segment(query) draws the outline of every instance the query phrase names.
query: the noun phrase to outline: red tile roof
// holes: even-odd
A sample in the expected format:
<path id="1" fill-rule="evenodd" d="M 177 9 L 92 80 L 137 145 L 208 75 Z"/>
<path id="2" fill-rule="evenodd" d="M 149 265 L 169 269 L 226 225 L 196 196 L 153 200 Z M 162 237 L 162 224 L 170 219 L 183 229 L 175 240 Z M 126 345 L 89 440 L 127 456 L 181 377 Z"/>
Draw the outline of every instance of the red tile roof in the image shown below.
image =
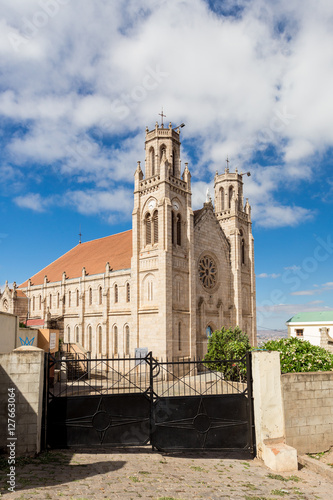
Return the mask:
<path id="1" fill-rule="evenodd" d="M 30 326 L 44 326 L 44 320 L 42 319 L 28 319 L 25 323 L 27 327 Z"/>
<path id="2" fill-rule="evenodd" d="M 17 289 L 15 290 L 16 292 L 16 296 L 18 297 L 27 298 L 26 294 L 21 290 Z M 13 289 L 9 289 L 10 292 L 13 292 Z"/>
<path id="3" fill-rule="evenodd" d="M 85 267 L 87 274 L 91 275 L 104 273 L 106 264 L 108 261 L 112 270 L 128 269 L 131 267 L 132 247 L 132 229 L 124 232 L 84 243 L 78 245 L 49 265 L 30 278 L 32 285 L 38 285 L 43 284 L 45 274 L 49 282 L 61 281 L 63 272 L 66 272 L 66 278 L 76 278 L 82 276 L 82 268 Z M 28 280 L 19 286 L 25 288 L 28 284 Z"/>

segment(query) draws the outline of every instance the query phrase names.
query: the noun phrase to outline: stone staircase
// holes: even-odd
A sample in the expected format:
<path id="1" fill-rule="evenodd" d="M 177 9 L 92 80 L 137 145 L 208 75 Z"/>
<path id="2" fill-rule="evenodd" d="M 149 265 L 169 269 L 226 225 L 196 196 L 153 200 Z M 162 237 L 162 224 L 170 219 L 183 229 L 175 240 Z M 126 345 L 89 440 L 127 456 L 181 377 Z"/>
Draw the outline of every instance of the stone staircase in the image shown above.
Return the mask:
<path id="1" fill-rule="evenodd" d="M 86 361 L 88 357 L 83 354 L 79 354 L 71 352 L 63 352 L 62 355 L 66 359 L 67 375 L 67 380 L 86 379 L 88 378 L 88 374 L 87 370 L 88 364 Z"/>

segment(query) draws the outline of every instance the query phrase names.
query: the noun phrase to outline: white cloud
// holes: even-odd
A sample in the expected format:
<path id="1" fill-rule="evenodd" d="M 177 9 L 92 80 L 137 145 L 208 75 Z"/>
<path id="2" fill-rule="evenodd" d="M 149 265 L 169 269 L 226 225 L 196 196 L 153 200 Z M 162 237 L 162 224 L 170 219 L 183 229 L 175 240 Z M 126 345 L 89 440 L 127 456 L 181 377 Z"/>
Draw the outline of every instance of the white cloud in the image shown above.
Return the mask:
<path id="1" fill-rule="evenodd" d="M 92 215 L 100 213 L 107 213 L 114 212 L 127 214 L 131 214 L 132 204 L 132 192 L 128 190 L 120 189 L 113 192 L 92 190 L 86 191 L 81 191 L 67 192 L 66 197 L 66 202 L 70 205 L 75 206 L 79 213 L 87 215 Z"/>
<path id="2" fill-rule="evenodd" d="M 255 276 L 258 278 L 267 278 L 276 279 L 282 275 L 280 274 L 273 273 L 271 274 L 265 273 L 261 273 Z"/>
<path id="3" fill-rule="evenodd" d="M 19 196 L 14 199 L 15 203 L 20 207 L 22 208 L 29 209 L 36 212 L 41 212 L 45 211 L 47 204 L 46 200 L 42 198 L 40 194 L 36 193 L 30 193 L 28 194 L 23 196 Z"/>
<path id="4" fill-rule="evenodd" d="M 13 167 L 38 169 L 41 175 L 48 175 L 52 163 L 64 175 L 93 183 L 96 189 L 104 189 L 111 179 L 121 185 L 131 179 L 138 159 L 143 160 L 142 145 L 145 125 L 152 127 L 163 103 L 168 120 L 176 124 L 186 121 L 185 142 L 196 148 L 190 164 L 193 175 L 194 207 L 205 200 L 202 193 L 216 169 L 223 170 L 227 153 L 231 158 L 231 166 L 253 172 L 246 184 L 245 190 L 253 207 L 253 219 L 262 227 L 294 226 L 315 216 L 307 207 L 284 205 L 279 199 L 279 188 L 294 189 L 301 182 L 313 180 L 312 154 L 323 154 L 333 143 L 331 88 L 333 81 L 333 7 L 329 2 L 304 0 L 282 0 L 272 3 L 261 0 L 240 1 L 236 4 L 244 8 L 236 17 L 213 14 L 204 0 L 153 0 L 148 4 L 142 0 L 116 2 L 85 0 L 78 11 L 76 2 L 54 2 L 55 12 L 48 13 L 39 1 L 11 0 L 0 4 L 0 52 L 3 70 L 0 91 L 0 117 L 19 129 L 2 144 L 4 160 Z M 271 144 L 275 147 L 281 164 L 263 167 L 249 164 L 256 149 L 263 151 Z M 216 11 L 221 12 L 234 4 L 223 2 Z M 189 155 L 189 146 L 182 156 Z"/>
<path id="5" fill-rule="evenodd" d="M 271 203 L 273 204 L 261 205 L 256 205 L 253 209 L 254 218 L 259 226 L 270 228 L 289 226 L 294 226 L 312 219 L 314 214 L 311 210 L 296 206 L 286 206 L 278 205 Z"/>
<path id="6" fill-rule="evenodd" d="M 206 201 L 207 193 L 207 189 L 209 190 L 209 194 L 214 198 L 214 194 L 213 192 L 211 183 L 208 183 L 201 181 L 197 182 L 193 182 L 191 186 L 192 190 L 192 205 L 193 209 L 200 209 Z"/>
<path id="7" fill-rule="evenodd" d="M 280 304 L 268 306 L 258 306 L 257 308 L 258 318 L 261 322 L 266 319 L 267 320 L 271 320 L 273 317 L 284 318 L 286 322 L 290 317 L 296 314 L 302 312 L 310 312 L 326 310 L 333 310 L 333 308 L 325 306 L 324 307 L 320 305 L 321 303 L 311 301 L 304 304 Z"/>
<path id="8" fill-rule="evenodd" d="M 292 292 L 291 295 L 296 296 L 316 295 L 321 294 L 327 291 L 333 290 L 333 282 L 328 282 L 321 285 L 312 285 L 316 288 L 309 290 L 302 290 L 300 291 Z"/>
<path id="9" fill-rule="evenodd" d="M 297 271 L 301 269 L 301 266 L 300 266 L 292 265 L 294 266 L 284 267 L 284 270 L 288 270 Z"/>

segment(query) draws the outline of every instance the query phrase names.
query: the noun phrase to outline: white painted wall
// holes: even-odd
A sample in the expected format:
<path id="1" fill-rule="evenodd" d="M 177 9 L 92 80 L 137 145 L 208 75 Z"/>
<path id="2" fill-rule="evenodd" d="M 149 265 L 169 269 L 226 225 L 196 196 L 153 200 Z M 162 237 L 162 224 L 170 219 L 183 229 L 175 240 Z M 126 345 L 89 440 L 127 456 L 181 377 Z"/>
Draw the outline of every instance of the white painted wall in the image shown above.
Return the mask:
<path id="1" fill-rule="evenodd" d="M 324 327 L 329 328 L 329 334 L 332 335 L 333 333 L 333 323 L 324 322 L 308 323 L 293 323 L 288 324 L 288 336 L 292 337 L 296 337 L 296 330 L 303 329 L 303 337 L 297 337 L 310 342 L 312 345 L 319 346 L 321 345 L 321 336 L 320 329 Z"/>

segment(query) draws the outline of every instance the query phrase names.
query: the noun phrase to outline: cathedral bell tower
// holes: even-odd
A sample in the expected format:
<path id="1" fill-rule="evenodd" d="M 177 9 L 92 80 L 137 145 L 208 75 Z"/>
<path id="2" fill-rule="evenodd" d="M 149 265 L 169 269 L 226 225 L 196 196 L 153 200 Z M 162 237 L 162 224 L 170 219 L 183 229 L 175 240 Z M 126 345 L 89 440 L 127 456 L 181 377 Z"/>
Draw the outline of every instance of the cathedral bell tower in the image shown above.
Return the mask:
<path id="1" fill-rule="evenodd" d="M 186 163 L 182 174 L 180 155 L 180 127 L 173 128 L 171 122 L 167 128 L 157 123 L 152 131 L 146 128 L 145 149 L 145 163 L 143 172 L 139 161 L 135 174 L 133 225 L 132 283 L 134 300 L 131 300 L 133 326 L 137 333 L 137 347 L 143 348 L 162 353 L 161 356 L 176 359 L 194 354 L 195 344 L 195 318 L 190 315 L 194 292 L 191 281 L 193 261 L 193 214 L 191 206 L 191 176 Z"/>
<path id="2" fill-rule="evenodd" d="M 251 209 L 247 199 L 244 206 L 243 189 L 243 176 L 251 173 L 238 173 L 237 168 L 234 173 L 229 171 L 229 160 L 227 160 L 227 166 L 224 173 L 219 175 L 217 171 L 214 180 L 215 210 L 215 214 L 220 225 L 229 240 L 231 249 L 230 254 L 234 293 L 233 322 L 248 334 L 251 344 L 256 346 L 256 299 L 255 284 L 254 261 L 254 249 L 252 232 Z"/>

